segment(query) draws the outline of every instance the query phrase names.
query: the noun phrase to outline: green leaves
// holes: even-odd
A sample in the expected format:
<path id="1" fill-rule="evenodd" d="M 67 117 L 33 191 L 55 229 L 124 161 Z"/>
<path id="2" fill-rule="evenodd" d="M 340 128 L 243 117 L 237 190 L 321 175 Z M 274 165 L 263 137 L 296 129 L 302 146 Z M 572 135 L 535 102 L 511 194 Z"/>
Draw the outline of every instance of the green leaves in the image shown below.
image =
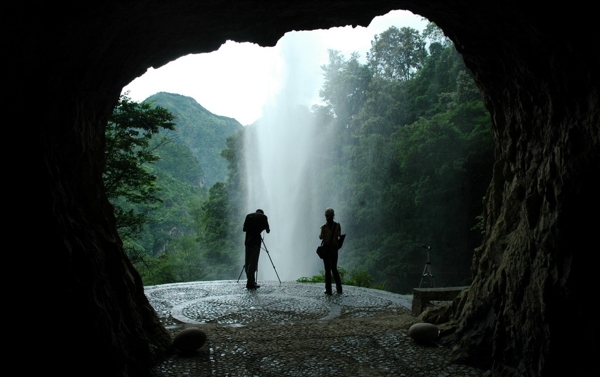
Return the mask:
<path id="1" fill-rule="evenodd" d="M 425 48 L 426 38 L 413 29 L 393 27 L 375 37 L 365 65 L 361 65 L 356 58 L 346 59 L 335 51 L 330 52 L 330 63 L 324 67 L 325 81 L 321 94 L 328 107 L 319 109 L 318 118 L 326 125 L 329 109 L 337 132 L 330 149 L 344 151 L 339 158 L 330 158 L 328 173 L 339 188 L 340 204 L 336 210 L 348 214 L 343 225 L 353 241 L 340 257 L 340 261 L 351 267 L 364 268 L 377 284 L 384 285 L 392 291 L 407 292 L 418 284 L 425 259 L 422 244 L 432 244 L 435 250 L 434 261 L 440 263 L 436 271 L 442 284 L 463 283 L 471 277 L 469 271 L 473 250 L 481 240 L 481 233 L 472 230 L 482 212 L 482 198 L 491 178 L 493 148 L 490 119 L 477 88 L 452 44 L 433 23 L 424 32 L 430 43 L 429 55 Z M 341 137 L 349 129 L 352 137 Z"/>
<path id="2" fill-rule="evenodd" d="M 355 286 L 369 288 L 379 289 L 383 289 L 383 286 L 379 286 L 371 287 L 374 280 L 372 276 L 366 271 L 361 269 L 356 269 L 349 271 L 342 267 L 338 265 L 338 271 L 343 285 Z M 297 279 L 296 282 L 303 283 L 325 283 L 325 273 L 322 269 L 319 275 L 315 275 L 311 277 L 302 277 Z"/>
<path id="3" fill-rule="evenodd" d="M 361 65 L 358 61 L 359 57 L 357 53 L 352 54 L 349 60 L 345 60 L 339 51 L 329 50 L 329 64 L 321 67 L 324 73 L 324 85 L 320 92 L 321 97 L 331 110 L 336 119 L 337 123 L 342 126 L 346 126 L 350 121 L 353 116 L 357 114 L 363 105 L 366 99 L 367 91 L 372 75 L 368 67 Z"/>
<path id="4" fill-rule="evenodd" d="M 144 101 L 167 109 L 176 116 L 177 131 L 168 131 L 164 133 L 177 144 L 188 148 L 194 157 L 202 167 L 202 181 L 208 188 L 216 183 L 225 181 L 227 173 L 227 163 L 221 156 L 221 152 L 226 146 L 226 138 L 242 130 L 242 125 L 234 119 L 216 115 L 211 113 L 200 105 L 192 98 L 183 95 L 161 92 L 151 96 Z"/>
<path id="5" fill-rule="evenodd" d="M 153 108 L 150 104 L 133 102 L 127 96 L 123 95 L 113 113 L 106 128 L 105 169 L 103 173 L 103 180 L 107 196 L 115 208 L 115 213 L 118 232 L 124 240 L 134 238 L 148 221 L 147 212 L 160 200 L 157 194 L 159 190 L 156 184 L 156 177 L 153 172 L 151 164 L 156 162 L 159 158 L 155 151 L 169 141 L 164 138 L 156 140 L 152 138 L 162 129 L 174 130 L 173 115 L 161 107 Z"/>
<path id="6" fill-rule="evenodd" d="M 377 76 L 387 80 L 402 81 L 409 81 L 422 67 L 427 54 L 425 47 L 425 41 L 417 30 L 407 27 L 397 28 L 393 26 L 384 32 L 376 36 L 371 43 L 371 48 L 368 57 L 370 67 Z"/>

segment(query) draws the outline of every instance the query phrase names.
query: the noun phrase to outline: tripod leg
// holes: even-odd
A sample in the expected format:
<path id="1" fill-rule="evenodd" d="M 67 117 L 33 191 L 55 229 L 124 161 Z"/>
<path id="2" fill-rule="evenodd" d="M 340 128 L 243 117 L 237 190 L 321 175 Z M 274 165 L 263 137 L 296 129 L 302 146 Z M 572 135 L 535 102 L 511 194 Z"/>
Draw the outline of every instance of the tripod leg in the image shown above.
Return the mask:
<path id="1" fill-rule="evenodd" d="M 243 269 L 241 270 L 237 280 L 238 284 L 239 282 L 239 281 L 243 272 L 244 272 L 246 266 L 245 265 L 241 268 Z"/>
<path id="2" fill-rule="evenodd" d="M 269 253 L 268 252 L 267 250 L 267 255 L 268 255 L 274 270 L 278 278 L 280 284 L 281 284 L 281 280 L 280 279 L 276 269 L 271 258 Z"/>
<path id="3" fill-rule="evenodd" d="M 428 275 L 426 273 L 427 269 L 427 266 L 429 265 L 425 264 L 422 274 L 421 280 L 420 281 L 419 288 L 421 288 L 423 282 L 423 278 Z"/>
<path id="4" fill-rule="evenodd" d="M 435 287 L 434 276 L 431 269 L 431 264 L 429 264 L 428 267 L 428 274 L 430 282 L 430 287 Z"/>
<path id="5" fill-rule="evenodd" d="M 281 281 L 278 274 L 273 262 L 270 256 L 270 254 L 267 248 L 265 242 L 264 244 L 264 239 L 261 238 L 262 243 L 264 247 L 264 249 L 268 256 L 270 261 L 271 261 L 272 266 L 278 278 L 280 285 L 281 283 Z"/>

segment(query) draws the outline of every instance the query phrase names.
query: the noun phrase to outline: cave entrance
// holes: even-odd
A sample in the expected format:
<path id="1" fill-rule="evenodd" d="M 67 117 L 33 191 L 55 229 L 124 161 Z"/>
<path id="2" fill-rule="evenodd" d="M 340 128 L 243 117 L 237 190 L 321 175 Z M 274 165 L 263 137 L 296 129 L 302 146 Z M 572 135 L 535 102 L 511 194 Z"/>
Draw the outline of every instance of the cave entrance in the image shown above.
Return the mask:
<path id="1" fill-rule="evenodd" d="M 493 158 L 490 120 L 478 91 L 450 41 L 424 19 L 409 12 L 398 11 L 372 21 L 372 28 L 353 29 L 349 27 L 317 31 L 287 33 L 274 48 L 262 48 L 252 44 L 227 42 L 216 53 L 186 56 L 158 70 L 152 70 L 123 89 L 136 100 L 149 100 L 168 107 L 184 98 L 196 100 L 196 115 L 182 112 L 191 102 L 170 108 L 181 118 L 183 134 L 199 135 L 193 123 L 206 122 L 195 118 L 205 108 L 212 116 L 233 118 L 244 126 L 238 151 L 226 155 L 237 156 L 244 150 L 242 160 L 229 161 L 229 166 L 244 165 L 232 175 L 224 159 L 219 177 L 203 177 L 207 190 L 201 201 L 215 204 L 223 193 L 233 194 L 228 188 L 210 189 L 220 181 L 239 188 L 227 214 L 229 227 L 236 230 L 244 214 L 264 207 L 276 232 L 266 235 L 266 241 L 275 252 L 276 272 L 266 257 L 261 259 L 260 280 L 278 280 L 293 281 L 318 275 L 322 267 L 319 259 L 305 257 L 318 241 L 312 236 L 323 222 L 322 210 L 334 206 L 345 230 L 355 236 L 339 262 L 358 284 L 374 284 L 402 294 L 419 285 L 425 256 L 423 246 L 432 246 L 437 280 L 442 286 L 469 285 L 472 250 L 481 243 L 480 220 L 481 200 L 491 176 Z M 179 281 L 236 279 L 243 262 L 243 233 L 230 234 L 226 245 L 215 245 L 210 234 L 193 234 L 202 224 L 174 233 L 173 228 L 184 229 L 171 223 L 155 230 L 154 238 L 164 234 L 148 253 L 154 258 L 172 256 L 152 264 L 137 264 L 146 284 L 170 283 L 175 274 Z M 178 140 L 197 153 L 207 153 L 191 136 Z M 219 159 L 221 150 L 232 147 L 223 136 L 220 147 L 214 147 L 213 161 Z M 202 240 L 199 244 L 175 239 L 186 233 Z M 164 271 L 167 263 L 174 272 L 156 280 L 157 270 Z M 204 218 L 220 218 L 223 214 L 203 212 Z M 361 216 L 352 216 L 357 209 Z"/>

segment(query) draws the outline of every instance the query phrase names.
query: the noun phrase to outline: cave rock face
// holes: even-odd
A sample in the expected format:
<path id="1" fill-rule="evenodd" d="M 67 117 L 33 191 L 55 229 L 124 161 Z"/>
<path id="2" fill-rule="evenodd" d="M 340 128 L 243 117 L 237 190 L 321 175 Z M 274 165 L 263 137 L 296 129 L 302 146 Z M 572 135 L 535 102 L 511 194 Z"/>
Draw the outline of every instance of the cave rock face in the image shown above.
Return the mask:
<path id="1" fill-rule="evenodd" d="M 599 199 L 599 51 L 592 2 L 575 1 L 536 8 L 527 2 L 420 0 L 318 1 L 250 1 L 182 0 L 170 2 L 156 0 L 121 2 L 107 0 L 75 5 L 66 1 L 2 4 L 7 74 L 4 87 L 18 140 L 28 140 L 35 158 L 18 161 L 31 178 L 28 182 L 17 181 L 17 202 L 28 203 L 33 227 L 46 230 L 49 235 L 24 246 L 28 265 L 37 264 L 40 268 L 32 283 L 51 299 L 49 336 L 65 340 L 66 350 L 51 346 L 42 368 L 60 370 L 63 375 L 77 374 L 77 365 L 94 366 L 92 373 L 105 376 L 146 375 L 158 355 L 169 347 L 171 341 L 144 296 L 141 280 L 123 253 L 111 209 L 102 189 L 104 127 L 123 87 L 151 67 L 157 67 L 186 54 L 214 51 L 228 39 L 271 46 L 287 31 L 367 24 L 375 17 L 394 9 L 408 9 L 436 23 L 454 42 L 483 93 L 492 118 L 496 143 L 496 164 L 485 200 L 485 239 L 475 252 L 472 270 L 475 277 L 463 310 L 458 315 L 458 341 L 454 350 L 454 360 L 494 369 L 505 375 L 534 376 L 566 375 L 577 376 L 591 375 L 593 358 L 598 351 L 598 332 L 586 303 L 596 295 L 589 255 L 597 250 Z M 39 101 L 32 104 L 32 89 Z M 587 331 L 573 331 L 574 324 Z"/>

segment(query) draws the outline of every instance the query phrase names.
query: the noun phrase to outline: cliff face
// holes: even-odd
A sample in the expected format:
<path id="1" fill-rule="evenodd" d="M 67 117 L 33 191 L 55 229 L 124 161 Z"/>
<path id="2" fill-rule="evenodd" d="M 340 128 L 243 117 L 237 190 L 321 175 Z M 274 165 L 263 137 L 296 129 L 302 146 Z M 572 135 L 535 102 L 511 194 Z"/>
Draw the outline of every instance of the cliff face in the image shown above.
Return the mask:
<path id="1" fill-rule="evenodd" d="M 455 360 L 491 367 L 505 375 L 591 375 L 593 359 L 598 350 L 598 331 L 586 302 L 595 296 L 594 265 L 589 262 L 597 248 L 594 232 L 598 231 L 600 158 L 599 92 L 600 52 L 594 27 L 592 3 L 577 0 L 536 10 L 529 2 L 416 0 L 322 1 L 243 1 L 150 0 L 129 2 L 103 1 L 74 6 L 65 2 L 2 4 L 6 70 L 5 86 L 17 140 L 28 140 L 36 155 L 17 163 L 18 168 L 31 174 L 29 180 L 15 182 L 15 200 L 30 204 L 28 227 L 45 230 L 46 237 L 27 241 L 18 255 L 27 257 L 19 262 L 38 269 L 32 281 L 38 296 L 48 300 L 46 336 L 62 338 L 64 346 L 48 349 L 40 369 L 61 371 L 63 375 L 135 376 L 148 374 L 153 355 L 164 351 L 171 342 L 145 298 L 139 277 L 125 257 L 101 183 L 104 127 L 123 87 L 150 67 L 157 67 L 186 54 L 214 51 L 228 39 L 273 46 L 286 31 L 368 24 L 375 17 L 393 9 L 408 9 L 437 23 L 453 41 L 483 92 L 493 121 L 496 143 L 496 164 L 485 202 L 485 240 L 475 253 L 473 267 L 474 280 L 465 309 L 460 315 L 459 342 L 454 350 Z M 35 311 L 39 304 L 38 300 L 21 310 Z M 87 366 L 86 373 L 78 373 L 81 365 Z M 32 91 L 40 101 L 32 104 Z"/>

